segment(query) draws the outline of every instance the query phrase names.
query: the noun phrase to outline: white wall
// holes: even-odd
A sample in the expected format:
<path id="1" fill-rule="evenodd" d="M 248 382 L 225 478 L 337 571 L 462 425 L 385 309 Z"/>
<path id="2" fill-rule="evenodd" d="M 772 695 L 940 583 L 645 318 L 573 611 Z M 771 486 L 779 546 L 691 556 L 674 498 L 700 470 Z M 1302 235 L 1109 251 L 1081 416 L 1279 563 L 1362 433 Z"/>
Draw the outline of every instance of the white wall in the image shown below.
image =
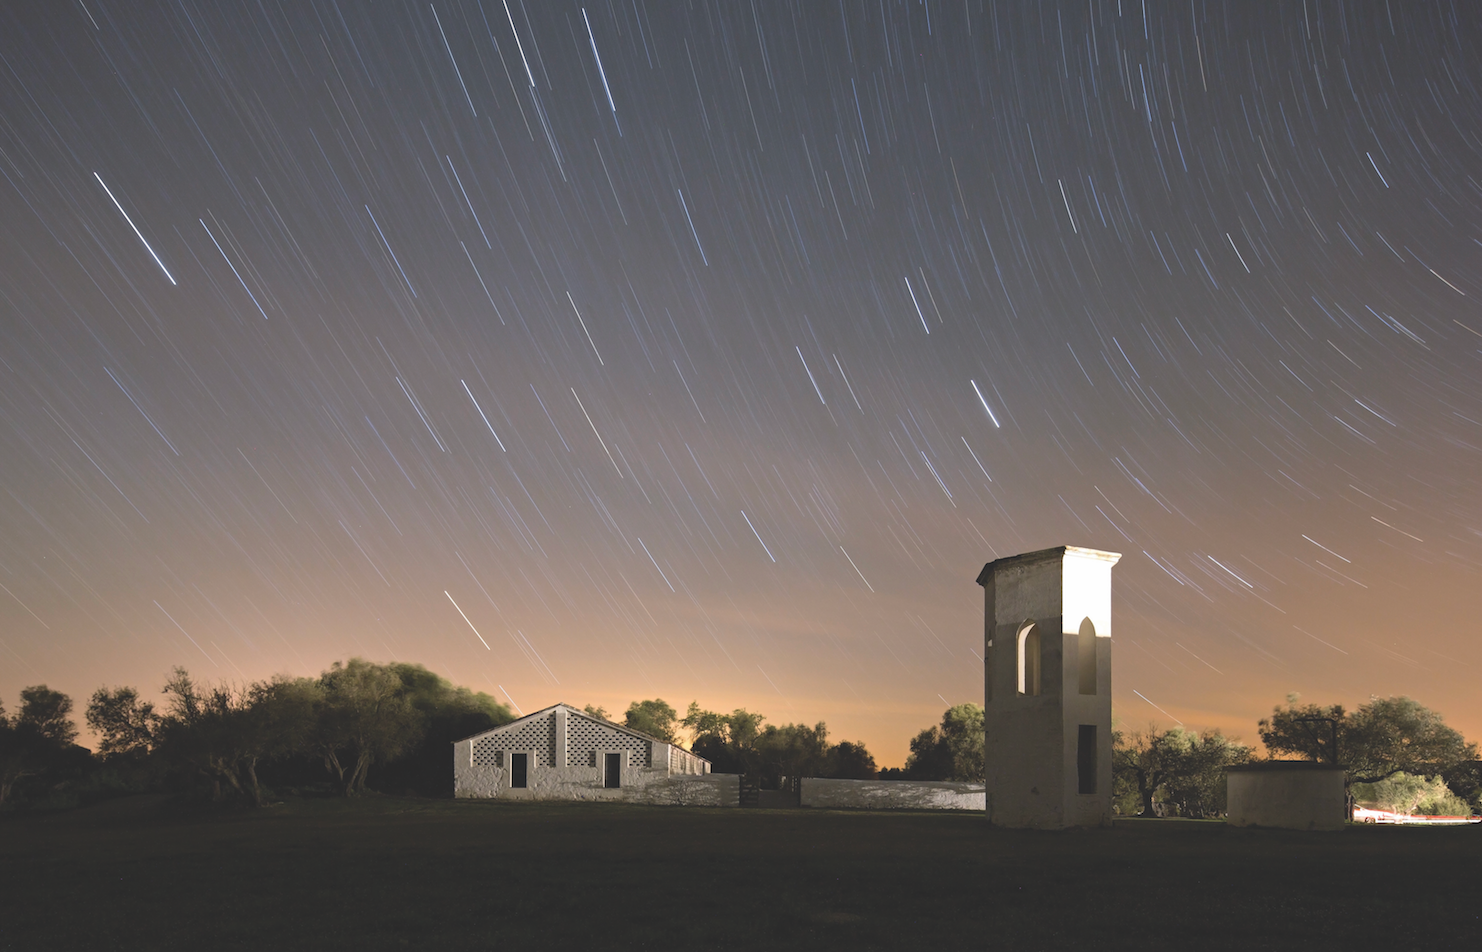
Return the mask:
<path id="1" fill-rule="evenodd" d="M 1078 634 L 1082 619 L 1089 617 L 1095 627 L 1097 637 L 1110 638 L 1112 629 L 1111 610 L 1111 569 L 1119 560 L 1119 554 L 1071 546 L 1067 546 L 1062 567 L 1062 613 L 1064 634 Z"/>
<path id="2" fill-rule="evenodd" d="M 837 809 L 876 809 L 961 810 L 983 812 L 985 808 L 985 786 L 980 783 L 909 781 L 885 781 L 803 778 L 801 782 L 800 805 L 806 807 Z"/>
<path id="3" fill-rule="evenodd" d="M 707 773 L 703 774 L 679 774 L 655 781 L 644 786 L 630 789 L 626 801 L 659 805 L 728 807 L 739 807 L 740 787 L 740 775 Z"/>

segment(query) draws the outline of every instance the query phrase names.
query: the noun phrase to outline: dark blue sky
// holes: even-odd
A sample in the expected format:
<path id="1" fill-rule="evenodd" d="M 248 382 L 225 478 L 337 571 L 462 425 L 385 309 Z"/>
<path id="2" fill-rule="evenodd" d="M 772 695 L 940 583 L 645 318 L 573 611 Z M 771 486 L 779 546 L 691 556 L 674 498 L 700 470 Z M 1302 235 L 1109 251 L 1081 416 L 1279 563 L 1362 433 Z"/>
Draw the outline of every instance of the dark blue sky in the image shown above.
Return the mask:
<path id="1" fill-rule="evenodd" d="M 640 696 L 830 724 L 836 739 L 864 739 L 886 765 L 949 703 L 981 698 L 981 565 L 992 558 L 1065 543 L 1115 550 L 1115 715 L 1130 728 L 1177 719 L 1254 738 L 1254 721 L 1292 690 L 1323 703 L 1408 693 L 1476 735 L 1474 630 L 1482 563 L 1478 455 L 1482 426 L 1478 9 L 1466 4 L 923 4 L 544 2 L 129 4 L 73 0 L 0 12 L 0 699 L 41 680 L 82 698 L 104 682 L 156 689 L 176 663 L 207 679 L 314 673 L 347 655 L 413 660 L 531 710 L 559 700 L 618 708 Z"/>

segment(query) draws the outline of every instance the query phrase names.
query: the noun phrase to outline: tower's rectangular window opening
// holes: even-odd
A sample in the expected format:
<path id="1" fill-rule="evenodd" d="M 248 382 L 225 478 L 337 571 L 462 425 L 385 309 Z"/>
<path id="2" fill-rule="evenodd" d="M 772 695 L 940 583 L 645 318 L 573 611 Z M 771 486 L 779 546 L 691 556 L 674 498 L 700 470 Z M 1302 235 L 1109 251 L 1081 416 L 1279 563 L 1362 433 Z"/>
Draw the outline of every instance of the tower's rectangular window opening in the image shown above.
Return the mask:
<path id="1" fill-rule="evenodd" d="M 512 788 L 526 788 L 528 773 L 528 753 L 512 753 L 510 759 L 510 784 Z"/>
<path id="2" fill-rule="evenodd" d="M 604 764 L 603 787 L 609 789 L 616 789 L 621 787 L 621 753 L 605 753 L 604 758 Z"/>
<path id="3" fill-rule="evenodd" d="M 1077 753 L 1078 793 L 1085 795 L 1093 795 L 1097 793 L 1097 725 L 1079 724 Z"/>

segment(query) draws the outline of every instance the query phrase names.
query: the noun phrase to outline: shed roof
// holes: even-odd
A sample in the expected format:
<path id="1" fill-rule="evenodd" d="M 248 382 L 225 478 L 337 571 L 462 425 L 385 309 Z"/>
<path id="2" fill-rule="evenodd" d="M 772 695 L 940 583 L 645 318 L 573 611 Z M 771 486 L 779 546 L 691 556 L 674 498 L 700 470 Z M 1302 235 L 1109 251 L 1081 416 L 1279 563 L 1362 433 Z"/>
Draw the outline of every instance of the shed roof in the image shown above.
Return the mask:
<path id="1" fill-rule="evenodd" d="M 1255 761 L 1244 764 L 1227 766 L 1224 770 L 1231 772 L 1336 771 L 1345 771 L 1348 767 L 1324 762 L 1308 761 L 1268 760 L 1266 761 Z"/>

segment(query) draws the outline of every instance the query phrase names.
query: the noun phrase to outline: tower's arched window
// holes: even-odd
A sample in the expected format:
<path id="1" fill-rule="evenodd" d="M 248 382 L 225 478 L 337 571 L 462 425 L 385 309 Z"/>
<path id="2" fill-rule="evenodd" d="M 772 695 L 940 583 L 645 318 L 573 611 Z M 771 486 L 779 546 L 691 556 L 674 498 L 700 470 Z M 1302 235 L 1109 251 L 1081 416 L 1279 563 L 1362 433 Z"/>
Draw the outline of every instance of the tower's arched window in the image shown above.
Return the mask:
<path id="1" fill-rule="evenodd" d="M 1020 628 L 1017 638 L 1017 658 L 1018 692 L 1023 695 L 1038 696 L 1041 692 L 1041 639 L 1039 629 L 1033 621 L 1026 621 Z"/>
<path id="2" fill-rule="evenodd" d="M 1081 623 L 1079 628 L 1078 651 L 1079 695 L 1096 695 L 1098 691 L 1098 678 L 1096 654 L 1096 634 L 1094 624 L 1087 616 Z"/>

